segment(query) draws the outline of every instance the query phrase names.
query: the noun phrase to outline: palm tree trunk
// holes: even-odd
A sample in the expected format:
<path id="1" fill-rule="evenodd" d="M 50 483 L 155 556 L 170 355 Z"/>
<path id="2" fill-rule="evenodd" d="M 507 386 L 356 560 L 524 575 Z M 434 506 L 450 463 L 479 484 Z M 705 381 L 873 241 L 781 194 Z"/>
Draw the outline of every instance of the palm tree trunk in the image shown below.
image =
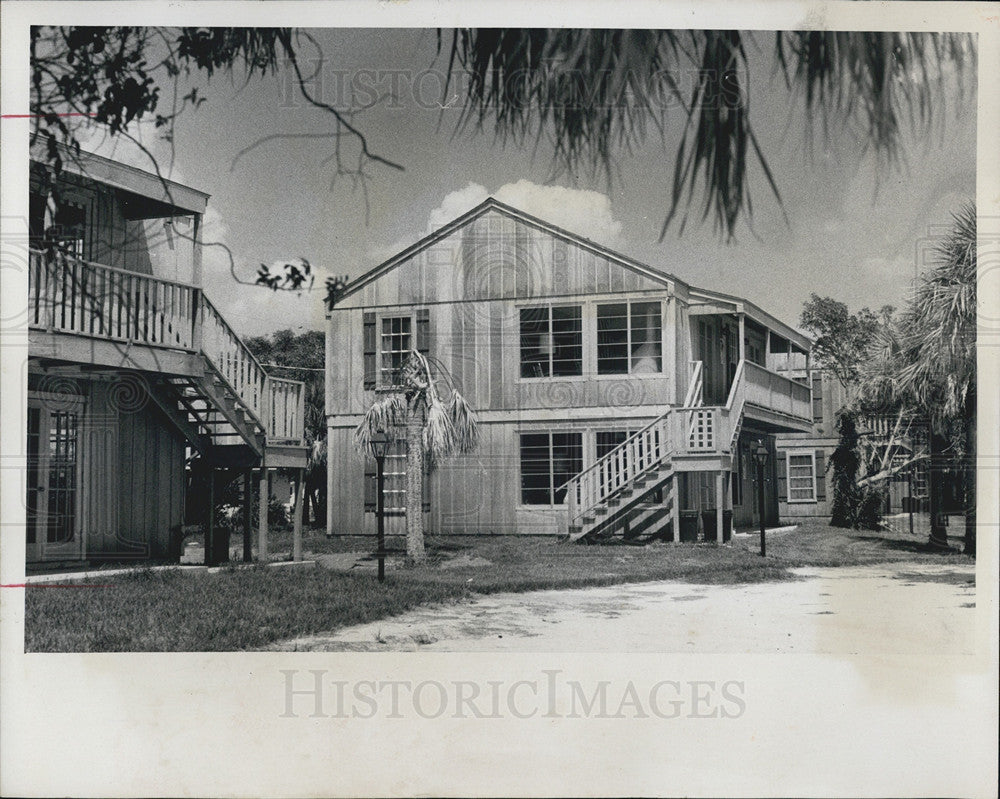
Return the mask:
<path id="1" fill-rule="evenodd" d="M 406 545 L 408 558 L 415 563 L 422 562 L 426 557 L 424 542 L 422 497 L 423 461 L 422 416 L 418 398 L 414 397 L 409 404 L 406 429 L 407 450 L 406 471 Z"/>
<path id="2" fill-rule="evenodd" d="M 947 531 L 944 523 L 943 504 L 943 481 L 941 452 L 943 443 L 940 436 L 931 428 L 929 435 L 929 455 L 928 480 L 930 531 L 928 546 L 935 549 L 948 548 Z"/>
<path id="3" fill-rule="evenodd" d="M 976 468 L 977 464 L 976 455 L 976 421 L 977 413 L 976 392 L 974 387 L 968 391 L 966 396 L 964 420 L 963 421 L 965 442 L 964 473 L 965 526 L 964 554 L 976 556 Z"/>

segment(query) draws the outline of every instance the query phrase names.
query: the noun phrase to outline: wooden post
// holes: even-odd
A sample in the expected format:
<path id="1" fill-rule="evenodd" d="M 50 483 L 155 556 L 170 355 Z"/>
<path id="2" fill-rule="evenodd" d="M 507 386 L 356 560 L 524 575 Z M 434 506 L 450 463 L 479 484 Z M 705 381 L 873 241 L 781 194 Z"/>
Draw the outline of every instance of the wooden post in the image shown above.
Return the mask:
<path id="1" fill-rule="evenodd" d="M 304 485 L 304 480 L 305 470 L 300 468 L 297 472 L 296 492 L 294 508 L 293 529 L 293 561 L 300 561 L 303 559 L 302 550 L 302 527 L 303 507 L 305 494 Z"/>
<path id="2" fill-rule="evenodd" d="M 269 491 L 266 461 L 262 456 L 260 471 L 258 526 L 258 561 L 265 564 L 268 558 L 267 539 Z"/>
<path id="3" fill-rule="evenodd" d="M 208 516 L 205 528 L 204 545 L 204 562 L 206 566 L 216 566 L 214 554 L 215 543 L 214 528 L 214 468 L 210 467 L 208 471 Z"/>
<path id="4" fill-rule="evenodd" d="M 672 529 L 672 541 L 677 544 L 680 541 L 679 528 L 680 523 L 679 508 L 679 497 L 678 486 L 679 474 L 675 472 L 671 479 L 668 496 L 672 511 L 673 522 Z"/>
<path id="5" fill-rule="evenodd" d="M 723 543 L 724 493 L 724 472 L 720 469 L 716 474 L 716 543 L 720 545 Z"/>
<path id="6" fill-rule="evenodd" d="M 252 507 L 252 493 L 253 489 L 252 478 L 252 470 L 247 469 L 244 473 L 243 482 L 243 560 L 246 564 L 252 562 L 252 523 L 251 519 Z"/>
<path id="7" fill-rule="evenodd" d="M 738 349 L 739 353 L 739 360 L 742 361 L 746 359 L 745 344 L 745 313 L 741 313 L 738 315 L 739 329 L 739 345 Z"/>
<path id="8" fill-rule="evenodd" d="M 200 289 L 203 283 L 202 262 L 201 227 L 202 218 L 202 214 L 194 214 L 192 238 L 193 242 L 192 261 L 192 284 Z"/>

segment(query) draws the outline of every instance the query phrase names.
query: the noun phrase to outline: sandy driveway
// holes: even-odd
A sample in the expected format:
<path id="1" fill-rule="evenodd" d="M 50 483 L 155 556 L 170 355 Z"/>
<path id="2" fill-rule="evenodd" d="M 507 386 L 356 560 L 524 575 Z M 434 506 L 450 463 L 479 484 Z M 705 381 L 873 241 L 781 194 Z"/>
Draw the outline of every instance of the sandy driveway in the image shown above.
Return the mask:
<path id="1" fill-rule="evenodd" d="M 269 649 L 327 651 L 391 651 L 674 652 L 729 653 L 963 653 L 972 651 L 975 596 L 973 565 L 938 565 L 895 563 L 868 567 L 796 569 L 799 580 L 738 586 L 713 586 L 660 582 L 598 588 L 491 595 L 452 604 L 423 607 L 390 619 L 273 644 Z"/>

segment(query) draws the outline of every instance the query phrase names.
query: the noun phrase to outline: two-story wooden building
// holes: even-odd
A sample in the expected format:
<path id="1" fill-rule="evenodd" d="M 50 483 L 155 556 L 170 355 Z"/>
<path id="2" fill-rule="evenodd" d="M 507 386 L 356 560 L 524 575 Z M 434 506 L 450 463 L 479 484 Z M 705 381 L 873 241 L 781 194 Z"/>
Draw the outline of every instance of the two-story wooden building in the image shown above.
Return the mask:
<path id="1" fill-rule="evenodd" d="M 758 523 L 751 454 L 761 441 L 768 449 L 767 522 L 777 522 L 775 434 L 811 430 L 812 414 L 810 385 L 787 377 L 788 369 L 808 369 L 809 339 L 751 303 L 732 294 L 696 288 L 661 270 L 638 262 L 491 198 L 350 283 L 328 317 L 326 395 L 330 469 L 328 527 L 333 535 L 374 531 L 374 467 L 355 456 L 351 434 L 377 392 L 390 389 L 405 352 L 417 348 L 456 386 L 479 415 L 482 441 L 473 453 L 451 459 L 430 473 L 424 506 L 426 529 L 433 533 L 569 534 L 573 538 L 599 539 L 602 535 L 689 537 L 695 524 L 709 540 L 721 540 L 731 521 L 746 526 Z M 387 466 L 385 506 L 397 515 L 405 505 L 404 458 L 400 444 Z"/>
<path id="2" fill-rule="evenodd" d="M 64 153 L 64 168 L 53 183 L 41 158 L 32 161 L 30 182 L 27 401 L 26 540 L 28 561 L 179 558 L 188 494 L 187 464 L 196 457 L 210 470 L 243 470 L 248 481 L 251 468 L 265 478 L 270 467 L 305 467 L 302 383 L 270 377 L 202 290 L 200 229 L 208 194 L 96 155 Z"/>

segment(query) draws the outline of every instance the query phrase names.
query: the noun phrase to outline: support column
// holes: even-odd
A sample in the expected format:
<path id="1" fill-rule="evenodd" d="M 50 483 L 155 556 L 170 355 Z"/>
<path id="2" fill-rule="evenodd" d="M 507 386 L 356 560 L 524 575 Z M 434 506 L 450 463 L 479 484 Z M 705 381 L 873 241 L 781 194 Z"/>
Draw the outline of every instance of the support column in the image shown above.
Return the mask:
<path id="1" fill-rule="evenodd" d="M 247 469 L 244 473 L 243 480 L 243 560 L 246 564 L 252 562 L 252 522 L 251 518 L 253 485 L 252 480 L 252 470 Z"/>
<path id="2" fill-rule="evenodd" d="M 302 550 L 302 529 L 303 507 L 305 495 L 305 491 L 304 480 L 305 470 L 300 468 L 297 471 L 296 494 L 295 499 L 293 523 L 293 561 L 300 561 L 303 559 Z"/>
<path id="3" fill-rule="evenodd" d="M 716 491 L 716 543 L 720 545 L 723 543 L 724 493 L 724 472 L 721 470 L 716 473 L 715 487 Z"/>
<path id="4" fill-rule="evenodd" d="M 212 566 L 216 565 L 214 554 L 215 545 L 214 524 L 214 503 L 215 499 L 214 494 L 214 468 L 210 467 L 208 471 L 208 515 L 205 527 L 204 544 L 204 562 L 206 566 Z"/>
<path id="5" fill-rule="evenodd" d="M 269 496 L 268 475 L 266 461 L 263 457 L 261 463 L 259 490 L 258 527 L 258 561 L 266 564 L 268 555 L 267 542 L 267 520 Z"/>
<path id="6" fill-rule="evenodd" d="M 673 543 L 678 543 L 680 539 L 679 527 L 680 523 L 679 497 L 678 486 L 679 474 L 675 473 L 671 479 L 668 496 L 668 500 L 671 506 L 671 511 L 673 519 L 672 528 L 672 539 Z"/>
<path id="7" fill-rule="evenodd" d="M 739 326 L 739 360 L 742 361 L 746 359 L 745 344 L 745 314 L 741 312 L 738 316 Z"/>
<path id="8" fill-rule="evenodd" d="M 335 503 L 334 499 L 335 479 L 335 471 L 332 467 L 332 446 L 333 434 L 332 428 L 328 423 L 326 440 L 327 454 L 326 483 L 325 534 L 327 538 L 333 537 Z M 328 334 L 327 339 L 331 337 Z"/>
<path id="9" fill-rule="evenodd" d="M 192 242 L 193 246 L 192 257 L 192 278 L 191 283 L 201 290 L 203 283 L 202 252 L 201 232 L 202 222 L 202 214 L 195 214 L 193 220 Z"/>

